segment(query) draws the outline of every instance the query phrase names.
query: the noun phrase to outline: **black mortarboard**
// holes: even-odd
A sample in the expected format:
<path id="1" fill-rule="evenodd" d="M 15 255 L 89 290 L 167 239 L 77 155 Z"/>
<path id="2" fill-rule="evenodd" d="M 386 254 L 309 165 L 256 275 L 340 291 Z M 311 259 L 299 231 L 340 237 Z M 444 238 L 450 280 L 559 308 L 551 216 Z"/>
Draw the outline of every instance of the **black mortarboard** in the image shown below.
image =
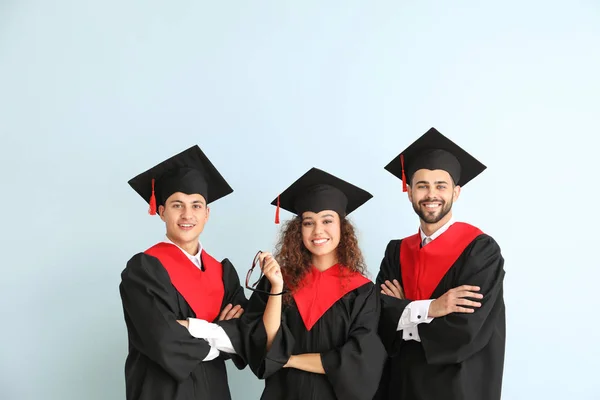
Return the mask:
<path id="1" fill-rule="evenodd" d="M 159 205 L 163 205 L 167 198 L 178 191 L 187 194 L 199 194 L 203 196 L 208 204 L 233 192 L 233 190 L 198 146 L 196 145 L 164 161 L 128 181 L 129 185 L 150 205 L 149 213 L 154 216 Z"/>
<path id="2" fill-rule="evenodd" d="M 275 223 L 279 223 L 279 208 L 282 208 L 295 214 L 301 216 L 303 212 L 308 211 L 317 213 L 324 210 L 332 210 L 337 212 L 341 218 L 343 218 L 372 198 L 371 194 L 364 190 L 332 175 L 319 169 L 313 167 L 290 186 L 274 200 L 271 204 L 277 206 Z"/>
<path id="3" fill-rule="evenodd" d="M 403 191 L 406 191 L 406 183 L 410 184 L 410 180 L 415 172 L 420 169 L 427 169 L 432 170 L 439 169 L 447 171 L 451 176 L 454 181 L 455 185 L 463 186 L 486 169 L 484 165 L 460 147 L 435 129 L 431 128 L 423 135 L 415 141 L 387 165 L 385 169 L 403 181 Z"/>

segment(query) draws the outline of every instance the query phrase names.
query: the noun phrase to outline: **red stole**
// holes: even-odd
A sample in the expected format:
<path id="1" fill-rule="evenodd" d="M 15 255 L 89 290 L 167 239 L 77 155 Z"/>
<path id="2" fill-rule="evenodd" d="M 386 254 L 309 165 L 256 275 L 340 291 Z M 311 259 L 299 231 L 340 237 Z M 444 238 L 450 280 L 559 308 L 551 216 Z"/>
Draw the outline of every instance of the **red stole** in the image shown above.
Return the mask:
<path id="1" fill-rule="evenodd" d="M 429 299 L 441 280 L 471 242 L 483 232 L 474 226 L 460 222 L 454 222 L 445 232 L 425 246 L 421 248 L 421 237 L 419 233 L 401 240 L 400 260 L 402 279 L 405 294 L 407 299 L 416 300 Z"/>
<path id="2" fill-rule="evenodd" d="M 298 290 L 294 291 L 293 296 L 301 316 L 307 329 L 310 330 L 314 325 L 338 300 L 351 291 L 369 282 L 370 281 L 358 272 L 352 272 L 346 267 L 337 264 L 322 272 L 313 266 L 305 275 L 298 286 Z"/>
<path id="3" fill-rule="evenodd" d="M 144 252 L 158 259 L 167 271 L 174 287 L 184 298 L 198 318 L 211 322 L 219 315 L 224 295 L 223 272 L 221 263 L 202 250 L 201 257 L 204 272 L 199 268 L 175 245 L 163 242 L 157 244 Z"/>

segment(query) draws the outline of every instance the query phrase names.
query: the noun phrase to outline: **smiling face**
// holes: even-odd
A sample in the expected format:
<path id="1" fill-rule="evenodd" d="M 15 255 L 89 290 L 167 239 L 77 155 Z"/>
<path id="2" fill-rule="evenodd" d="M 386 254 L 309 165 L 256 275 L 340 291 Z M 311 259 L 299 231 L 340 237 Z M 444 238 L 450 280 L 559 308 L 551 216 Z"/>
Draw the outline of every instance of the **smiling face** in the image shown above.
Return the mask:
<path id="1" fill-rule="evenodd" d="M 304 246 L 309 250 L 314 257 L 318 257 L 331 256 L 335 259 L 335 253 L 340 241 L 341 232 L 339 215 L 335 211 L 325 210 L 318 213 L 310 212 L 304 212 L 302 215 L 302 237 Z"/>
<path id="2" fill-rule="evenodd" d="M 455 186 L 449 173 L 443 170 L 434 170 L 420 169 L 414 173 L 408 191 L 408 197 L 412 204 L 415 211 L 419 216 L 422 222 L 428 225 L 437 225 L 441 226 L 447 222 L 451 217 L 451 211 L 453 202 L 457 200 L 460 193 L 460 186 Z"/>
<path id="3" fill-rule="evenodd" d="M 204 226 L 208 219 L 210 211 L 203 196 L 199 194 L 193 194 L 189 195 L 180 192 L 176 192 L 167 198 L 165 205 L 159 206 L 159 214 L 166 226 L 166 234 L 169 239 L 192 255 L 196 255 L 198 244 L 198 239 L 203 230 Z"/>

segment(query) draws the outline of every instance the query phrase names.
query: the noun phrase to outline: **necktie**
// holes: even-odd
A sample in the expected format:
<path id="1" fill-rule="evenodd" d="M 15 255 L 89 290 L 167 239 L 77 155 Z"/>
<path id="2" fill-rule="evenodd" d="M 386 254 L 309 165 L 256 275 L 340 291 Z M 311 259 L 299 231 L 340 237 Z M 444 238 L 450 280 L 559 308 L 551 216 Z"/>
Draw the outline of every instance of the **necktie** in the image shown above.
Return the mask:
<path id="1" fill-rule="evenodd" d="M 422 246 L 424 247 L 426 245 L 430 242 L 431 242 L 432 239 L 430 237 L 426 237 L 423 239 Z"/>

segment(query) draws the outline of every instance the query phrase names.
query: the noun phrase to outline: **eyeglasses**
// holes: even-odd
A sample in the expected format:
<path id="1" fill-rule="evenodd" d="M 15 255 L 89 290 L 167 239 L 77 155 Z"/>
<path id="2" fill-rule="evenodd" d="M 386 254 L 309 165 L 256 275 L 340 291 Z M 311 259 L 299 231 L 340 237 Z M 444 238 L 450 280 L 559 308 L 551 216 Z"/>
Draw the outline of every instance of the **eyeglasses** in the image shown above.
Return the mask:
<path id="1" fill-rule="evenodd" d="M 261 293 L 266 294 L 270 296 L 282 295 L 288 292 L 284 290 L 280 293 L 275 294 L 268 291 L 261 290 L 255 288 L 262 278 L 263 277 L 262 268 L 260 274 L 260 275 L 257 281 L 251 285 L 249 284 L 252 273 L 258 263 L 259 265 L 259 256 L 263 252 L 259 250 L 255 256 L 253 260 L 252 265 L 250 269 L 247 273 L 245 284 L 246 288 L 252 291 Z"/>

